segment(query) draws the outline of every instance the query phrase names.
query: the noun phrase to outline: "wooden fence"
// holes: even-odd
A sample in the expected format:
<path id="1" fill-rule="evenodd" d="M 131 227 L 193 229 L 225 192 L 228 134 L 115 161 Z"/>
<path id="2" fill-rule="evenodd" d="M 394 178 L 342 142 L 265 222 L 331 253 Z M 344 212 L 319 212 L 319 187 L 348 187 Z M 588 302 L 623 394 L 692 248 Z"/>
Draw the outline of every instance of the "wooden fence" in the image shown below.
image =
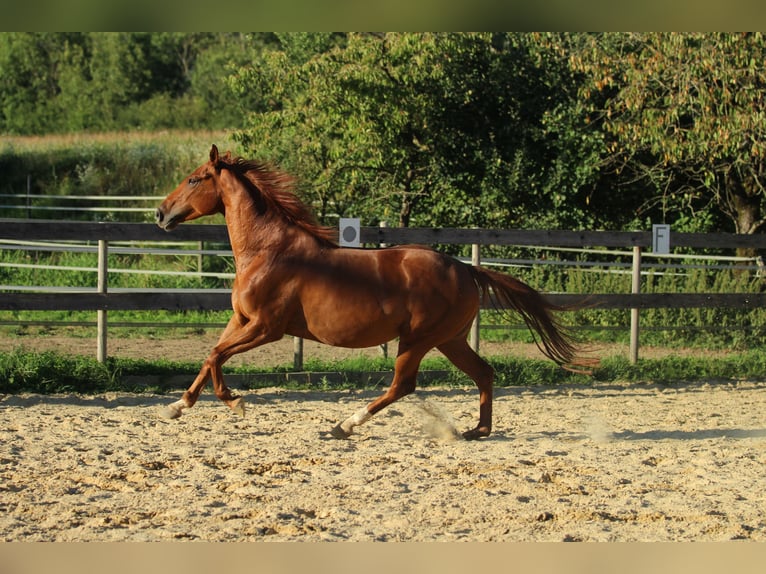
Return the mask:
<path id="1" fill-rule="evenodd" d="M 99 268 L 97 284 L 92 290 L 55 291 L 41 287 L 39 292 L 12 292 L 7 286 L 0 296 L 0 310 L 92 310 L 98 313 L 98 330 L 97 357 L 103 361 L 106 356 L 107 328 L 107 311 L 112 310 L 225 310 L 230 308 L 230 293 L 226 290 L 133 290 L 109 291 L 107 284 L 107 258 L 109 241 L 183 241 L 228 243 L 227 229 L 222 225 L 185 225 L 168 234 L 152 224 L 107 222 L 101 223 L 34 220 L 0 219 L 0 240 L 64 240 L 99 242 Z M 480 246 L 485 245 L 505 245 L 539 247 L 588 247 L 631 248 L 633 253 L 633 286 L 631 294 L 546 294 L 554 303 L 565 305 L 581 301 L 586 297 L 592 307 L 631 310 L 631 333 L 630 356 L 634 362 L 638 359 L 639 310 L 651 308 L 715 307 L 751 309 L 766 305 L 766 293 L 650 293 L 640 293 L 641 254 L 652 246 L 652 232 L 572 231 L 361 227 L 360 240 L 364 245 L 398 244 L 473 245 L 473 262 L 480 261 Z M 733 249 L 740 247 L 766 249 L 766 236 L 755 235 L 678 233 L 670 232 L 670 248 L 710 248 Z M 471 343 L 478 347 L 478 322 Z"/>

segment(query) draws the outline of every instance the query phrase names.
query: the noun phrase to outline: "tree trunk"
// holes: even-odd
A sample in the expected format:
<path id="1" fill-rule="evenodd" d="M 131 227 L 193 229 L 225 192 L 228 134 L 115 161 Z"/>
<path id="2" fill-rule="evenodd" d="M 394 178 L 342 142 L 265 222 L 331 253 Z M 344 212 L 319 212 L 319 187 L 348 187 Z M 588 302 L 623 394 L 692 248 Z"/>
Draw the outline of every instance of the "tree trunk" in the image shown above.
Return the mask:
<path id="1" fill-rule="evenodd" d="M 735 211 L 735 232 L 741 234 L 752 234 L 756 232 L 760 226 L 761 222 L 761 198 L 759 192 L 749 193 L 744 184 L 736 178 L 731 177 L 728 179 L 729 191 L 732 205 Z M 738 257 L 755 257 L 759 254 L 755 248 L 739 247 L 736 253 Z"/>
<path id="2" fill-rule="evenodd" d="M 407 171 L 407 176 L 404 185 L 404 189 L 402 194 L 399 219 L 399 227 L 409 227 L 411 213 L 413 208 L 411 195 L 412 183 L 414 177 L 414 173 L 411 169 Z"/>
<path id="3" fill-rule="evenodd" d="M 399 227 L 409 227 L 411 208 L 411 204 L 408 200 L 406 194 L 403 194 L 399 218 Z"/>

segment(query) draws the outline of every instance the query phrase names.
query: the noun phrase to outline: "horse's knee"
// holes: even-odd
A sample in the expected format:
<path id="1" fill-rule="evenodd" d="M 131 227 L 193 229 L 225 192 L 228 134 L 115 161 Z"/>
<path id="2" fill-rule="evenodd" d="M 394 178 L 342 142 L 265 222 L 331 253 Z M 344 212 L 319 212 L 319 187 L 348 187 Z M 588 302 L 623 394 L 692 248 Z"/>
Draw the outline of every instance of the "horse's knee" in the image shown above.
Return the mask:
<path id="1" fill-rule="evenodd" d="M 416 388 L 416 382 L 414 378 L 411 380 L 402 380 L 392 386 L 389 390 L 387 394 L 391 403 L 396 401 L 414 392 Z"/>
<path id="2" fill-rule="evenodd" d="M 217 352 L 212 352 L 205 360 L 203 364 L 203 368 L 207 369 L 212 372 L 221 364 L 220 356 Z"/>

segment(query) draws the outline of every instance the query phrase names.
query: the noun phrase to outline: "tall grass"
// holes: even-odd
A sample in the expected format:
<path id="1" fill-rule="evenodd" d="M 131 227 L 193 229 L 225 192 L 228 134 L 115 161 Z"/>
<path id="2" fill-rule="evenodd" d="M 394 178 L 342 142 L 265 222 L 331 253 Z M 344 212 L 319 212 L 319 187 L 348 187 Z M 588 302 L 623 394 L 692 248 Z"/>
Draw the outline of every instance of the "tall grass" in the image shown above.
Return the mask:
<path id="1" fill-rule="evenodd" d="M 205 161 L 211 144 L 238 152 L 237 146 L 226 132 L 180 132 L 168 131 L 155 133 L 136 132 L 35 137 L 18 137 L 0 136 L 0 171 L 3 175 L 0 185 L 0 194 L 23 194 L 53 196 L 154 196 L 167 194 L 190 171 Z M 9 205 L 11 201 L 4 201 L 0 206 L 0 217 L 25 217 L 26 210 L 2 209 L 2 204 Z M 34 200 L 34 205 L 61 206 L 72 205 L 61 199 Z M 53 218 L 57 212 L 31 209 L 32 218 Z M 101 214 L 89 215 L 83 213 L 76 216 L 81 219 L 107 219 L 114 216 Z M 120 220 L 142 220 L 145 216 L 120 213 Z M 72 212 L 66 212 L 66 219 L 76 218 Z M 145 203 L 125 206 L 146 207 Z"/>
<path id="2" fill-rule="evenodd" d="M 737 309 L 714 307 L 699 308 L 659 308 L 642 310 L 640 314 L 641 344 L 673 347 L 694 346 L 718 349 L 746 350 L 754 346 L 762 346 L 766 341 L 766 309 Z M 641 291 L 645 293 L 759 293 L 764 287 L 763 280 L 754 274 L 736 268 L 724 269 L 693 269 L 676 272 L 656 271 L 649 266 L 641 280 Z M 540 265 L 529 269 L 514 270 L 515 275 L 541 291 L 553 293 L 588 294 L 631 293 L 631 274 L 613 273 L 604 268 L 597 272 L 593 269 L 548 267 Z M 625 342 L 629 340 L 630 310 L 587 308 L 563 314 L 563 322 L 581 333 L 584 338 L 606 342 Z M 482 338 L 498 340 L 508 339 L 526 342 L 533 340 L 519 320 L 512 331 L 501 331 L 486 329 L 482 334 Z M 502 318 L 496 313 L 489 311 L 483 314 L 483 325 L 501 324 Z"/>

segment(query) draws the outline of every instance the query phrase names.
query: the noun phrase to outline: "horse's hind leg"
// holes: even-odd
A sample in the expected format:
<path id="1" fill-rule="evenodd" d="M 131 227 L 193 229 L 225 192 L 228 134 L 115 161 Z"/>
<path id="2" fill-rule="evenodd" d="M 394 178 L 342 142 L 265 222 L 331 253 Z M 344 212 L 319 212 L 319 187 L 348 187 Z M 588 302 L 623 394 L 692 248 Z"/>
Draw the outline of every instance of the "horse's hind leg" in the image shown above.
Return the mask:
<path id="1" fill-rule="evenodd" d="M 476 383 L 480 393 L 480 403 L 479 422 L 476 428 L 463 433 L 463 437 L 467 440 L 472 440 L 489 436 L 492 426 L 492 409 L 494 369 L 473 350 L 465 339 L 462 337 L 436 347 L 457 367 L 467 375 Z"/>
<path id="2" fill-rule="evenodd" d="M 415 390 L 417 374 L 422 358 L 430 348 L 424 348 L 415 349 L 409 348 L 403 349 L 401 342 L 395 366 L 393 381 L 388 390 L 380 397 L 359 410 L 340 424 L 336 425 L 331 431 L 332 436 L 336 438 L 348 438 L 353 432 L 354 428 L 366 422 L 376 413 L 397 400 L 411 393 Z"/>

